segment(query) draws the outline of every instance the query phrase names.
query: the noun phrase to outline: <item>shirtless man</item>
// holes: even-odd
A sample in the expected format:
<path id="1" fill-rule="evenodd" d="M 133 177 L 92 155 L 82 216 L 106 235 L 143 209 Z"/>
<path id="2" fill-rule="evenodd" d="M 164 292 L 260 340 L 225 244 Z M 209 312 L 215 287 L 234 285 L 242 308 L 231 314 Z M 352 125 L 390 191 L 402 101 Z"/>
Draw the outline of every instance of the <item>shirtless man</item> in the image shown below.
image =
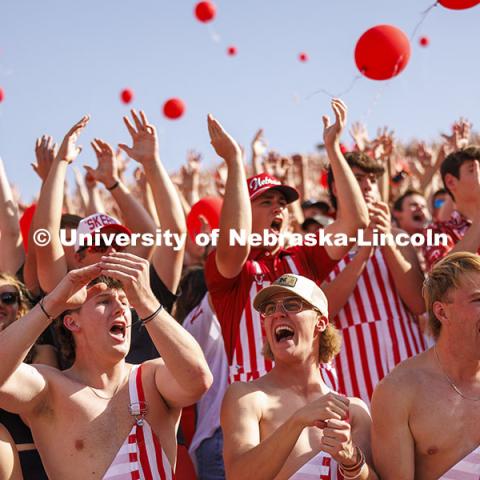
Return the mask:
<path id="1" fill-rule="evenodd" d="M 429 350 L 405 361 L 396 367 L 376 388 L 372 401 L 373 432 L 372 437 L 373 454 L 375 465 L 382 479 L 407 480 L 453 479 L 476 480 L 480 478 L 480 361 L 480 256 L 471 253 L 459 252 L 447 256 L 435 265 L 424 285 L 424 293 L 431 329 L 436 339 L 436 345 Z"/>
<path id="2" fill-rule="evenodd" d="M 211 384 L 212 379 L 201 350 L 193 338 L 160 307 L 149 286 L 149 262 L 129 253 L 116 253 L 102 258 L 101 262 L 69 272 L 56 288 L 19 321 L 13 323 L 0 334 L 0 407 L 21 415 L 29 425 L 49 478 L 63 480 L 147 478 L 172 478 L 176 458 L 176 429 L 181 408 L 198 400 Z M 22 360 L 36 339 L 55 317 L 61 315 L 65 329 L 73 336 L 75 360 L 70 370 L 62 371 L 43 365 L 26 365 Z M 131 308 L 135 308 L 162 357 L 135 367 L 124 362 L 130 346 Z"/>
<path id="3" fill-rule="evenodd" d="M 261 290 L 254 299 L 254 308 L 262 314 L 266 335 L 265 355 L 274 357 L 275 365 L 270 372 L 253 382 L 234 382 L 227 391 L 222 408 L 222 426 L 224 434 L 224 458 L 227 476 L 230 480 L 313 479 L 377 479 L 376 475 L 370 466 L 370 416 L 364 403 L 356 398 L 348 398 L 330 391 L 322 379 L 319 364 L 330 360 L 340 349 L 339 333 L 328 323 L 328 305 L 325 295 L 313 281 L 295 274 L 284 274 L 271 285 Z"/>

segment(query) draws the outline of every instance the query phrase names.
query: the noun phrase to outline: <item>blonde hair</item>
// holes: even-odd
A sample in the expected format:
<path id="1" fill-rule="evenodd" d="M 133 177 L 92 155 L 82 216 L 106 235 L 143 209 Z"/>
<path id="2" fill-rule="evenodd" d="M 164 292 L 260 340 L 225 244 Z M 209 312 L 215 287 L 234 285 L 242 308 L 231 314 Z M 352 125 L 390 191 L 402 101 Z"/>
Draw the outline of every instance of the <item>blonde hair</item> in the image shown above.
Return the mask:
<path id="1" fill-rule="evenodd" d="M 319 361 L 322 363 L 328 363 L 340 352 L 342 340 L 340 333 L 336 327 L 329 323 L 328 323 L 325 330 L 320 333 L 319 350 Z M 274 360 L 273 352 L 266 338 L 263 348 L 263 355 L 269 360 Z"/>
<path id="2" fill-rule="evenodd" d="M 433 304 L 438 301 L 445 302 L 452 290 L 456 290 L 462 287 L 462 280 L 464 275 L 470 273 L 480 273 L 480 257 L 476 254 L 465 252 L 451 253 L 438 262 L 432 269 L 425 280 L 423 285 L 422 294 L 427 308 L 429 325 L 435 339 L 437 339 L 441 330 L 441 323 L 435 315 L 433 311 Z"/>

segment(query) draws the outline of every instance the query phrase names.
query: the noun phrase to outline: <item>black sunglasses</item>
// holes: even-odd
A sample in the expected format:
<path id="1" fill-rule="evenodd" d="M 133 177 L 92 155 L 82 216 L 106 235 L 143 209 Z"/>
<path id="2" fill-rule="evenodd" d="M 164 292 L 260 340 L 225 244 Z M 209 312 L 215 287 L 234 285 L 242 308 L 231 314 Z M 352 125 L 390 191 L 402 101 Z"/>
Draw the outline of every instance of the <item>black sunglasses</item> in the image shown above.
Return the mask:
<path id="1" fill-rule="evenodd" d="M 3 304 L 8 305 L 12 305 L 18 302 L 19 298 L 19 297 L 18 293 L 14 292 L 2 292 L 4 293 L 0 293 L 0 300 Z"/>

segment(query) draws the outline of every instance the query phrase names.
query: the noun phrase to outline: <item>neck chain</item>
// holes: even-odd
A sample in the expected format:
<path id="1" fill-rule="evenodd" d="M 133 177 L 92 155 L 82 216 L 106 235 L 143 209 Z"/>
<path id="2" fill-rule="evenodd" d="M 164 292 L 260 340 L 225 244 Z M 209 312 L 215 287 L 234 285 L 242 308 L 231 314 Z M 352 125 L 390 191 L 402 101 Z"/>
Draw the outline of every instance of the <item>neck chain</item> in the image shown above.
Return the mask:
<path id="1" fill-rule="evenodd" d="M 86 386 L 91 390 L 94 395 L 101 399 L 106 400 L 110 400 L 115 397 L 115 396 L 120 388 L 120 387 L 124 382 L 124 378 L 122 378 L 122 379 L 118 384 L 111 396 L 109 397 L 104 396 L 99 394 L 94 388 L 89 385 Z"/>
<path id="2" fill-rule="evenodd" d="M 441 365 L 437 349 L 435 344 L 434 349 L 434 350 L 437 362 L 443 375 L 444 375 L 447 380 L 449 384 L 458 395 L 467 400 L 474 401 L 480 401 L 480 397 L 471 397 L 467 396 L 461 392 L 459 388 L 457 387 L 446 373 Z"/>

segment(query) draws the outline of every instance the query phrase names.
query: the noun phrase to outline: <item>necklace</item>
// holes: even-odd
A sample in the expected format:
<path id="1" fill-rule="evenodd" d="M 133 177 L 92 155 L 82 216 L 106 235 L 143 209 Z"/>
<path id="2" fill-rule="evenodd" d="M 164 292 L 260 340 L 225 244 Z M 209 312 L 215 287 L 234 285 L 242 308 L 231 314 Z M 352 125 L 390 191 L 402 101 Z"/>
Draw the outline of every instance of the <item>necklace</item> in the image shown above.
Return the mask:
<path id="1" fill-rule="evenodd" d="M 457 387 L 446 373 L 441 365 L 437 349 L 435 344 L 434 349 L 434 350 L 437 362 L 443 375 L 444 375 L 450 385 L 457 394 L 463 398 L 467 400 L 474 401 L 480 401 L 480 397 L 471 397 L 467 396 L 461 392 L 459 388 Z"/>
<path id="2" fill-rule="evenodd" d="M 106 400 L 110 400 L 115 397 L 121 385 L 124 384 L 124 377 L 118 384 L 114 391 L 110 397 L 103 396 L 98 393 L 94 388 L 89 385 L 86 386 L 91 390 L 94 395 L 101 399 Z"/>

